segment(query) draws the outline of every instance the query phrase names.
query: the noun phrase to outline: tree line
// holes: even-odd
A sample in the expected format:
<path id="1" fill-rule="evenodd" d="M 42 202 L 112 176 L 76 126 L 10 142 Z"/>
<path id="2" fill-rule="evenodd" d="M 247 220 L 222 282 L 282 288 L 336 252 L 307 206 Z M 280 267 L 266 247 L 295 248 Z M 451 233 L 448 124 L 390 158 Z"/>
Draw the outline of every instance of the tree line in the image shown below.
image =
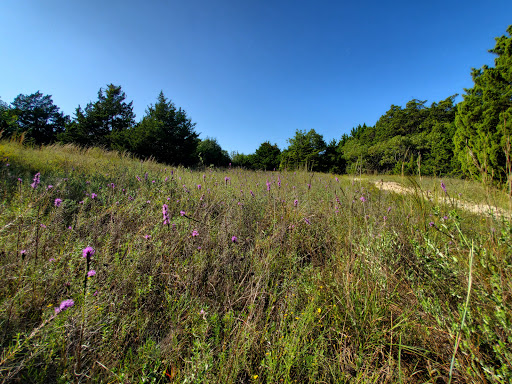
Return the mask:
<path id="1" fill-rule="evenodd" d="M 24 135 L 26 142 L 36 144 L 48 144 L 53 142 L 74 143 L 84 146 L 101 146 L 108 149 L 126 150 L 141 158 L 153 158 L 163 163 L 188 166 L 206 165 L 225 166 L 229 164 L 246 168 L 267 170 L 306 168 L 313 171 L 343 173 L 380 173 L 465 176 L 487 181 L 492 180 L 502 184 L 507 183 L 512 191 L 511 133 L 512 129 L 512 24 L 504 36 L 496 38 L 496 45 L 489 52 L 495 55 L 494 67 L 485 66 L 472 70 L 473 87 L 465 90 L 462 101 L 456 105 L 454 95 L 428 105 L 426 100 L 412 99 L 404 107 L 393 105 L 372 127 L 365 124 L 352 128 L 351 132 L 327 143 L 322 136 L 313 129 L 306 131 L 297 130 L 292 138 L 288 139 L 288 148 L 282 149 L 268 141 L 261 144 L 254 154 L 226 153 L 214 138 L 200 139 L 193 122 L 182 108 L 177 108 L 161 91 L 154 105 L 148 106 L 142 119 L 136 123 L 132 102 L 128 102 L 120 86 L 110 84 L 99 90 L 97 100 L 76 109 L 74 119 L 64 115 L 53 102 L 51 96 L 39 92 L 29 95 L 19 94 L 10 105 L 0 100 L 0 130 L 5 137 Z"/>

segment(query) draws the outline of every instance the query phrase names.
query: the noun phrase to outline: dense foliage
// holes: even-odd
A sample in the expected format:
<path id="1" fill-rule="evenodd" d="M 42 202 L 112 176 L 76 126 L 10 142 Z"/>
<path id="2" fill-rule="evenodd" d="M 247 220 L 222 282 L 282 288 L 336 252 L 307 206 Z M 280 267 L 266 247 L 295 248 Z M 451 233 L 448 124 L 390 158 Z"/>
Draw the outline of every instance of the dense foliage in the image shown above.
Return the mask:
<path id="1" fill-rule="evenodd" d="M 489 51 L 496 55 L 495 62 L 495 67 L 484 66 L 480 69 L 473 69 L 472 75 L 475 87 L 466 90 L 463 101 L 459 104 L 456 119 L 455 152 L 462 169 L 466 174 L 476 178 L 481 178 L 485 181 L 491 177 L 503 181 L 507 180 L 512 184 L 511 147 L 512 119 L 512 24 L 507 30 L 509 36 L 502 36 L 496 39 L 496 46 Z"/>

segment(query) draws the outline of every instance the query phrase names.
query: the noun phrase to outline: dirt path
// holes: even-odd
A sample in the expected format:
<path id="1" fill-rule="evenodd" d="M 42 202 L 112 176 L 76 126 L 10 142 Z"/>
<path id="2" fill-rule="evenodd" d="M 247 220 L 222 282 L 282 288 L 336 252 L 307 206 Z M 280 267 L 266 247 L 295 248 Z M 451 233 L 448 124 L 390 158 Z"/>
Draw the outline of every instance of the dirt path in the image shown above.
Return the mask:
<path id="1" fill-rule="evenodd" d="M 511 218 L 512 216 L 512 212 L 493 206 L 485 204 L 474 204 L 461 200 L 453 199 L 453 202 L 457 207 L 473 213 L 492 216 L 501 216 Z M 415 193 L 415 189 L 405 187 L 395 182 L 374 182 L 378 189 L 389 191 L 400 194 L 411 194 Z M 432 200 L 432 196 L 427 192 L 421 191 L 424 198 L 428 200 Z M 452 204 L 452 199 L 447 198 L 440 199 L 443 204 Z"/>

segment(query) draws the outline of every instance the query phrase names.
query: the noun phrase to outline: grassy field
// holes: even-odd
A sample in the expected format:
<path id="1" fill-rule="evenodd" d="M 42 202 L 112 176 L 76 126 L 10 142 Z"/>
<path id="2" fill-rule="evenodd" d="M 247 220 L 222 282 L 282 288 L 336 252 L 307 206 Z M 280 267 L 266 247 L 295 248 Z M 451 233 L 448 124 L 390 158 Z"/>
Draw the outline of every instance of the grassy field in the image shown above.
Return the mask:
<path id="1" fill-rule="evenodd" d="M 32 149 L 4 140 L 0 145 L 0 382 L 41 383 L 93 382 L 116 383 L 477 383 L 512 382 L 512 228 L 507 218 L 474 214 L 442 202 L 446 195 L 458 200 L 510 209 L 507 195 L 468 181 L 444 179 L 446 194 L 440 180 L 315 174 L 304 172 L 253 172 L 236 169 L 210 169 L 194 171 L 135 160 L 126 155 L 94 149 L 83 150 L 69 145 Z M 417 193 L 402 195 L 377 188 L 379 179 L 415 186 Z M 430 190 L 432 199 L 422 199 L 421 190 Z"/>

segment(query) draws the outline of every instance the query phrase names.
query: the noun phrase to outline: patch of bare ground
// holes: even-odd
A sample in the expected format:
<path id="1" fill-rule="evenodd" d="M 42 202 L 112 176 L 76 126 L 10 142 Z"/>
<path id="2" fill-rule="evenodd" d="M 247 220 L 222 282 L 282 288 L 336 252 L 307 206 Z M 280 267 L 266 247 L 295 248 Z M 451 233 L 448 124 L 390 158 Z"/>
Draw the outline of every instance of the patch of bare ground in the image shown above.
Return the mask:
<path id="1" fill-rule="evenodd" d="M 512 217 L 512 212 L 503 209 L 498 207 L 487 204 L 475 204 L 459 199 L 452 199 L 445 197 L 439 200 L 444 204 L 452 204 L 456 207 L 477 214 L 493 216 L 500 216 L 510 218 Z M 414 188 L 408 188 L 396 182 L 387 182 L 379 181 L 374 183 L 379 189 L 401 194 L 411 194 L 419 192 L 426 200 L 432 200 L 432 194 L 428 191 L 415 190 Z"/>

